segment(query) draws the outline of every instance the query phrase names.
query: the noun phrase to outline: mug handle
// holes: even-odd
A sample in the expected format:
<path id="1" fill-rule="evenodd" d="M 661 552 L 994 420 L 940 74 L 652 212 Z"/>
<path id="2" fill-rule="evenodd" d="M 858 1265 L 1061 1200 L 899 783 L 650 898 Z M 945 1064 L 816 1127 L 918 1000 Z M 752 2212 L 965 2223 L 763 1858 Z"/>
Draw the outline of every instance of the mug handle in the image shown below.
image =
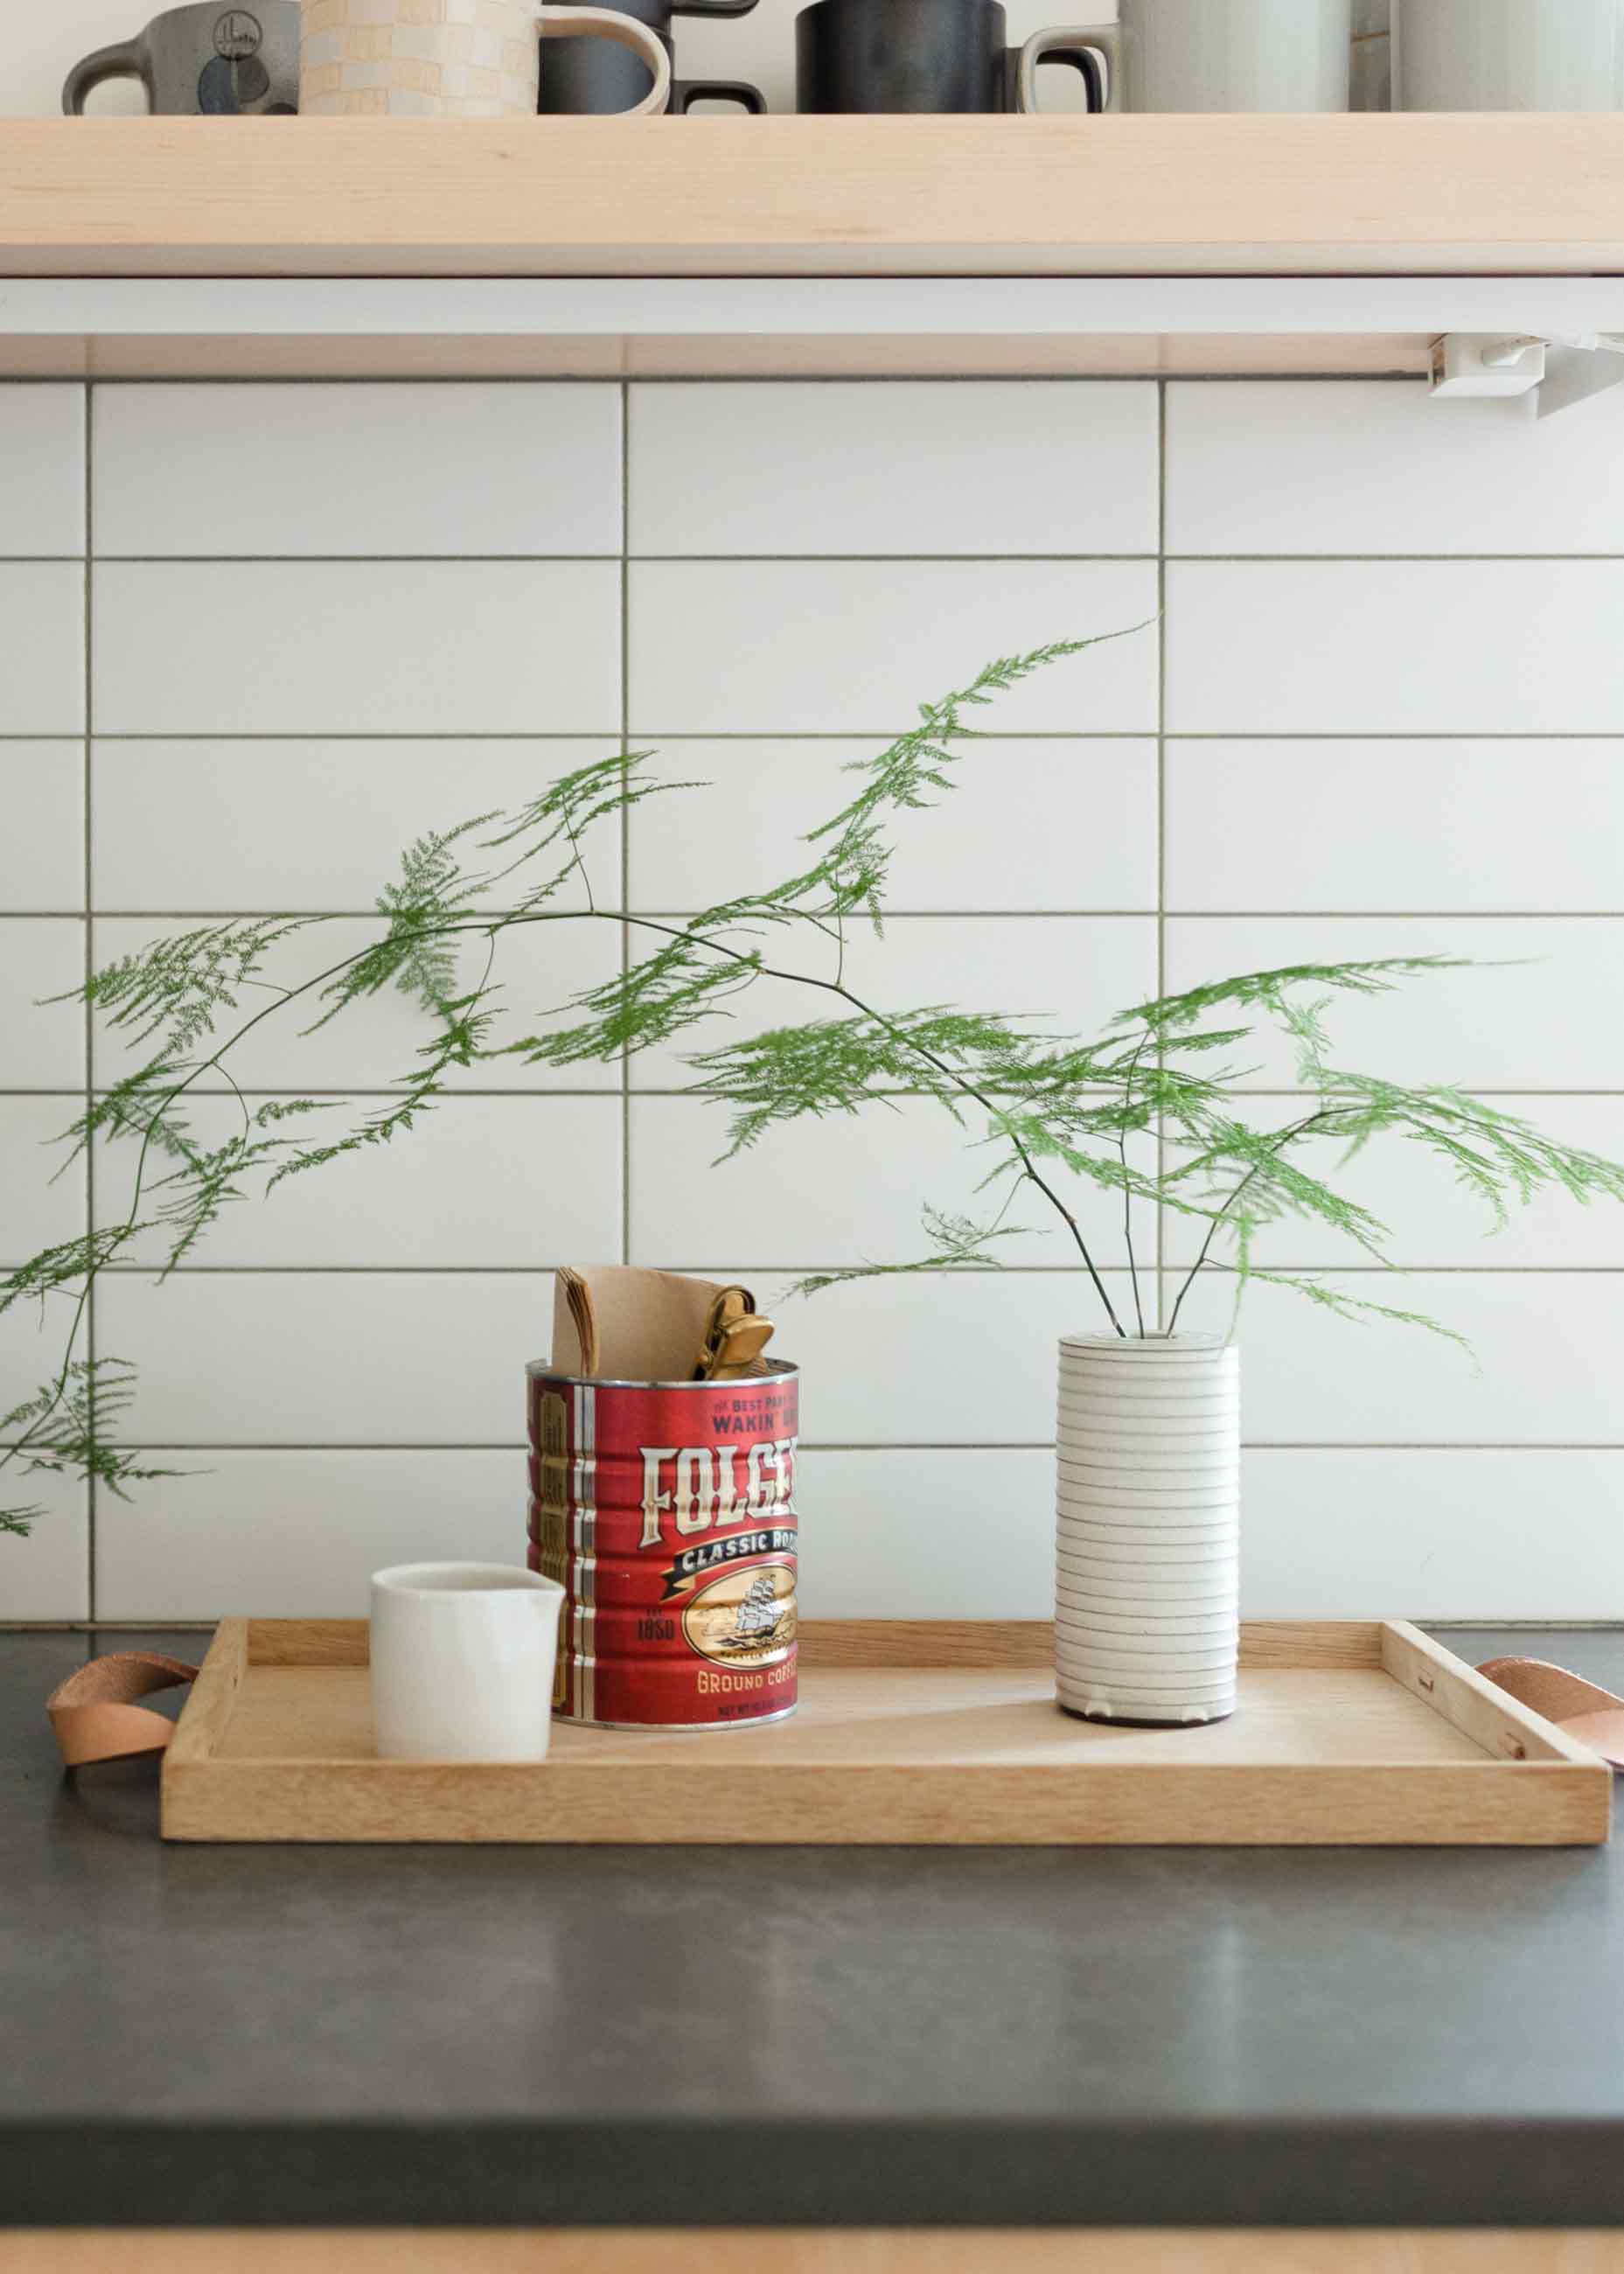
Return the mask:
<path id="1" fill-rule="evenodd" d="M 1120 111 L 1120 34 L 1116 25 L 1050 28 L 1033 35 L 1019 50 L 1016 73 L 1016 108 L 1024 114 L 1039 111 L 1035 77 L 1040 64 L 1046 60 L 1071 63 L 1082 73 L 1087 84 L 1090 113 L 1116 113 Z"/>
<path id="2" fill-rule="evenodd" d="M 593 6 L 543 4 L 537 8 L 536 20 L 541 38 L 600 37 L 610 39 L 636 52 L 650 69 L 654 83 L 646 97 L 616 116 L 631 117 L 665 111 L 672 94 L 671 61 L 661 41 L 638 20 L 613 10 Z"/>
<path id="3" fill-rule="evenodd" d="M 749 115 L 766 115 L 768 103 L 759 89 L 748 82 L 719 80 L 673 81 L 669 107 L 673 115 L 685 116 L 692 103 L 701 101 L 724 101 L 736 102 Z"/>
<path id="4" fill-rule="evenodd" d="M 62 91 L 63 112 L 71 116 L 83 114 L 86 98 L 95 87 L 114 78 L 132 77 L 141 79 L 151 100 L 146 55 L 140 39 L 108 45 L 82 58 L 68 74 Z"/>

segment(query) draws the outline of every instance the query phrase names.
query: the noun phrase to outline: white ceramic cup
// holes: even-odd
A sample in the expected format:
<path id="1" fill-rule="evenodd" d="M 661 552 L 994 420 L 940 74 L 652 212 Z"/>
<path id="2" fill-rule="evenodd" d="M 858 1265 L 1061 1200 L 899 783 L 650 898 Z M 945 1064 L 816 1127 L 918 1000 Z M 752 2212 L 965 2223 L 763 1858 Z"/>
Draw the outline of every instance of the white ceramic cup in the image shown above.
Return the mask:
<path id="1" fill-rule="evenodd" d="M 1624 108 L 1624 14 L 1615 0 L 1392 0 L 1392 107 L 1404 111 L 1605 111 Z"/>
<path id="2" fill-rule="evenodd" d="M 564 1591 L 553 1579 L 517 1567 L 468 1562 L 397 1566 L 374 1574 L 372 1581 L 371 1674 L 376 1751 L 382 1759 L 540 1762 L 548 1752 L 555 1661 Z"/>
<path id="3" fill-rule="evenodd" d="M 538 0 L 439 0 L 432 12 L 418 0 L 304 0 L 300 56 L 300 112 L 304 116 L 537 117 L 544 41 L 561 38 L 608 38 L 634 50 L 654 75 L 649 94 L 622 116 L 665 111 L 673 81 L 670 57 L 655 33 L 633 18 L 599 6 L 538 4 Z"/>

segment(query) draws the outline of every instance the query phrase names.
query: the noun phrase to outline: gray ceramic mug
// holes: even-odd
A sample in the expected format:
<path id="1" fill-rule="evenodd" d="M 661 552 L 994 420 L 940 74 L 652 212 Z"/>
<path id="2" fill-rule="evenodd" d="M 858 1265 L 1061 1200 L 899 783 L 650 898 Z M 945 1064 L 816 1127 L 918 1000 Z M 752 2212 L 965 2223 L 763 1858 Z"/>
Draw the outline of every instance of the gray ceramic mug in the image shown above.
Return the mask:
<path id="1" fill-rule="evenodd" d="M 63 92 L 63 109 L 71 115 L 82 112 L 87 94 L 100 83 L 117 78 L 135 78 L 145 87 L 151 112 L 165 115 L 289 115 L 297 109 L 300 12 L 298 0 L 254 0 L 252 6 L 224 6 L 215 0 L 163 11 L 131 40 L 105 47 L 84 57 L 68 75 Z"/>

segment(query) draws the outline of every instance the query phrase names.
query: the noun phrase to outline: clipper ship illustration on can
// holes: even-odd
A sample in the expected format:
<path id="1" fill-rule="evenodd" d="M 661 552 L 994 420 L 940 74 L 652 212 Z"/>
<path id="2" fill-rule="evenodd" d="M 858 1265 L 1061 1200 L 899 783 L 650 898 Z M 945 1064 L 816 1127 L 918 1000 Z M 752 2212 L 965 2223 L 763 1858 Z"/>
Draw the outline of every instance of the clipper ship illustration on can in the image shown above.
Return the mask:
<path id="1" fill-rule="evenodd" d="M 566 1588 L 553 1706 L 557 1716 L 606 1726 L 707 1729 L 782 1718 L 796 1706 L 796 1642 L 798 1369 L 788 1362 L 729 1382 L 639 1383 L 580 1380 L 536 1362 L 528 1367 L 530 1565 Z"/>

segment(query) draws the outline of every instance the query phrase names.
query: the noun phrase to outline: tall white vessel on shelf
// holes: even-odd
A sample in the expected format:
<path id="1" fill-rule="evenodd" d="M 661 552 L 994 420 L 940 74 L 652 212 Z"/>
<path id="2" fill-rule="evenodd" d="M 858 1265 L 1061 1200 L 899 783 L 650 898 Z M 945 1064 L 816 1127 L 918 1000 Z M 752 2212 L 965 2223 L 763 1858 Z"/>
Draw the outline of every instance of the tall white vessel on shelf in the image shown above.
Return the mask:
<path id="1" fill-rule="evenodd" d="M 1056 1673 L 1059 1703 L 1068 1712 L 1102 1721 L 1179 1725 L 1222 1720 L 1234 1711 L 1238 1638 L 1239 1352 L 1220 1337 L 1193 1334 L 1138 1339 L 1102 1334 L 1065 1337 L 1060 1344 L 1057 1428 Z"/>

